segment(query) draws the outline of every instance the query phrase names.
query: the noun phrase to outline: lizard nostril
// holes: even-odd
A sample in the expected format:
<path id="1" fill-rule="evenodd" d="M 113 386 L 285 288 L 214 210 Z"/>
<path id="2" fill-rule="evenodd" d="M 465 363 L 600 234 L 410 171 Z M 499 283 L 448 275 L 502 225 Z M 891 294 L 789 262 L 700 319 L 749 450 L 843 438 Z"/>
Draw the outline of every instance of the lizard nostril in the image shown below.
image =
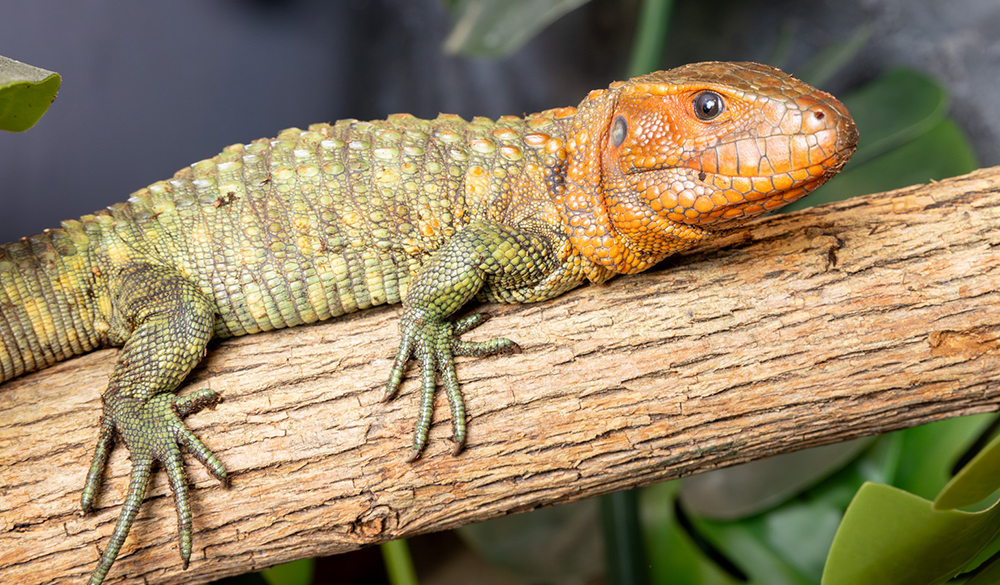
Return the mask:
<path id="1" fill-rule="evenodd" d="M 822 105 L 815 105 L 803 113 L 803 121 L 804 129 L 809 132 L 816 132 L 827 129 L 836 124 L 836 112 Z"/>

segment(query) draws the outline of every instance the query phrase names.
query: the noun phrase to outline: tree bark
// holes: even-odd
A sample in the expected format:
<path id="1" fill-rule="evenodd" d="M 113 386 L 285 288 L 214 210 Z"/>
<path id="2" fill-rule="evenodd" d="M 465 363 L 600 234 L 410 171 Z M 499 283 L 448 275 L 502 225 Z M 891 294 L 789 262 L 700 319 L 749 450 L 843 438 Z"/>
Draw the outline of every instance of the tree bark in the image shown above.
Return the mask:
<path id="1" fill-rule="evenodd" d="M 396 346 L 398 307 L 379 308 L 322 324 L 215 343 L 185 389 L 211 387 L 226 397 L 216 409 L 192 415 L 188 423 L 227 466 L 233 485 L 224 490 L 192 458 L 187 459 L 195 518 L 194 553 L 190 569 L 181 571 L 172 498 L 162 473 L 157 475 L 108 583 L 200 583 L 302 557 L 333 554 L 384 541 L 629 488 L 768 456 L 962 415 L 996 410 L 1000 397 L 1000 292 L 1000 166 L 957 178 L 770 218 L 668 262 L 657 270 L 578 290 L 536 305 L 487 307 L 496 318 L 466 336 L 467 340 L 508 335 L 525 349 L 520 355 L 458 360 L 471 425 L 467 449 L 453 458 L 447 402 L 438 395 L 429 449 L 414 463 L 407 463 L 418 397 L 413 367 L 399 397 L 381 404 L 382 389 Z M 116 448 L 93 514 L 80 516 L 79 497 L 98 430 L 100 397 L 116 353 L 106 349 L 15 380 L 0 388 L 0 583 L 82 582 L 92 570 L 120 511 L 130 467 L 124 448 Z"/>

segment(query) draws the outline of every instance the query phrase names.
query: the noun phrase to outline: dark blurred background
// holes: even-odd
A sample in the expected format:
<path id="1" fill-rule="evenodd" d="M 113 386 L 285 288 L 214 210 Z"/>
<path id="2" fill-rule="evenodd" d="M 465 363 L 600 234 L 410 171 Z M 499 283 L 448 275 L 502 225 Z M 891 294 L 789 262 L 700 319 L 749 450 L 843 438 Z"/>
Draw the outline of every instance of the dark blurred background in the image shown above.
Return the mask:
<path id="1" fill-rule="evenodd" d="M 191 163 L 218 153 L 225 145 L 273 135 L 282 128 L 350 117 L 368 120 L 403 111 L 426 117 L 442 112 L 493 117 L 577 104 L 587 91 L 624 76 L 640 2 L 595 0 L 564 16 L 510 57 L 492 60 L 448 56 L 440 49 L 453 23 L 442 0 L 179 0 L 156 3 L 102 0 L 69 3 L 58 0 L 5 2 L 0 13 L 0 54 L 60 73 L 64 77 L 59 97 L 37 126 L 24 134 L 0 133 L 0 240 L 9 241 L 109 205 Z M 837 94 L 901 63 L 925 71 L 951 90 L 951 112 L 972 141 L 983 165 L 1000 164 L 1000 39 L 1000 4 L 992 0 L 836 0 L 815 3 L 792 0 L 717 0 L 710 3 L 677 1 L 661 64 L 664 68 L 690 61 L 714 59 L 773 61 L 778 55 L 791 72 L 829 44 L 848 38 L 864 25 L 872 31 L 863 51 L 823 87 Z"/>

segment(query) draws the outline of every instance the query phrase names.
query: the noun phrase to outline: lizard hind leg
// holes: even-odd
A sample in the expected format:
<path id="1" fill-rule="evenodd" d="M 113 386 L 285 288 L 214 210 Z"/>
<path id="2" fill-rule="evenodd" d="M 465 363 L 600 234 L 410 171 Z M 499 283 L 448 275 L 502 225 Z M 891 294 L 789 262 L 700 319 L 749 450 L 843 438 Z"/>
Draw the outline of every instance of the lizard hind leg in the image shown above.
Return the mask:
<path id="1" fill-rule="evenodd" d="M 174 391 L 202 357 L 214 326 L 214 311 L 210 302 L 193 283 L 172 269 L 146 264 L 129 264 L 113 280 L 115 318 L 123 326 L 125 342 L 104 395 L 101 429 L 81 500 L 85 512 L 91 510 L 115 437 L 121 438 L 129 450 L 132 463 L 128 491 L 112 536 L 90 580 L 91 585 L 100 585 L 112 566 L 131 528 L 147 488 L 154 464 L 161 462 L 174 495 L 178 524 L 180 556 L 186 568 L 191 555 L 192 523 L 187 483 L 183 469 L 181 445 L 191 453 L 220 481 L 227 482 L 224 466 L 184 424 L 183 417 L 222 399 L 212 390 L 200 390 L 182 398 L 175 397 Z"/>

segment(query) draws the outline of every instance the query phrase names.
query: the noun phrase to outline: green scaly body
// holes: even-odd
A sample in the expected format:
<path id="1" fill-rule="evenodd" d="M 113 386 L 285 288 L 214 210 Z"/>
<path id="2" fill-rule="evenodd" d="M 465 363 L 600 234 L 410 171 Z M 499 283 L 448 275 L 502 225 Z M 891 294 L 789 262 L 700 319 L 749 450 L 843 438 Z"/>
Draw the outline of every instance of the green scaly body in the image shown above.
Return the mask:
<path id="1" fill-rule="evenodd" d="M 178 172 L 173 179 L 156 183 L 101 213 L 62 223 L 64 227 L 3 246 L 0 267 L 0 300 L 5 306 L 0 352 L 1 382 L 106 345 L 121 345 L 130 332 L 117 324 L 111 300 L 115 273 L 126 263 L 146 263 L 174 269 L 204 293 L 216 312 L 213 336 L 228 337 L 310 323 L 382 304 L 400 302 L 426 260 L 470 223 L 523 226 L 544 244 L 546 260 L 564 267 L 543 286 L 484 287 L 484 301 L 528 302 L 553 297 L 591 278 L 611 276 L 570 249 L 544 182 L 564 161 L 524 142 L 525 134 L 558 125 L 549 114 L 529 119 L 475 120 L 470 124 L 450 115 L 429 121 L 403 116 L 380 122 L 344 121 L 284 131 L 275 139 L 228 147 L 223 153 Z M 511 205 L 513 185 L 531 185 Z"/>

